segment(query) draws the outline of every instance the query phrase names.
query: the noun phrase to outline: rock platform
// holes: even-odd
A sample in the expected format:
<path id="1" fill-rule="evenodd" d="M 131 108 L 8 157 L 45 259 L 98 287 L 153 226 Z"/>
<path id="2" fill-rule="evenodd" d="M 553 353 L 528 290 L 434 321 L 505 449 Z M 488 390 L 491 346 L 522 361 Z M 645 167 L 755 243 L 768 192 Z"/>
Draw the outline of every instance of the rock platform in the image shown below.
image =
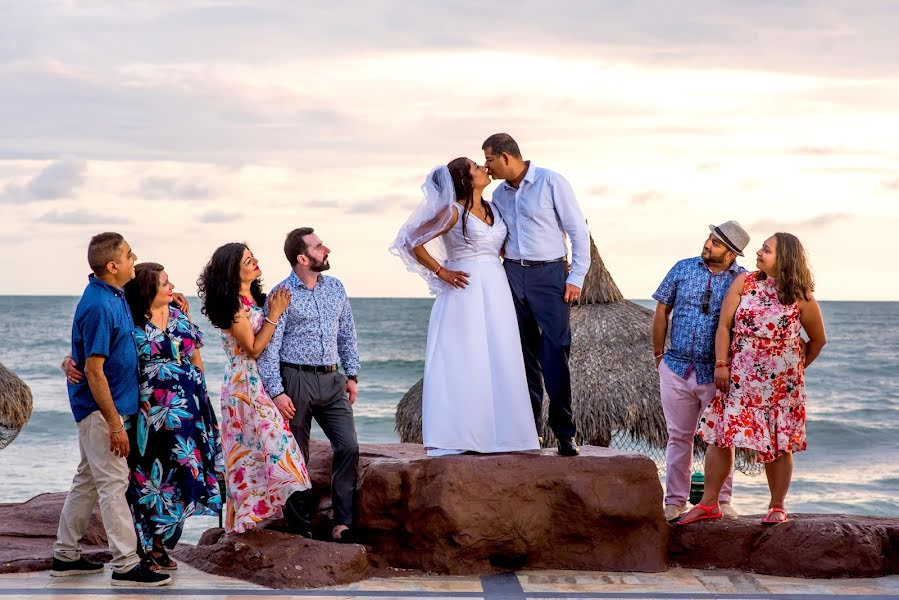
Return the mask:
<path id="1" fill-rule="evenodd" d="M 899 519 L 842 515 L 791 515 L 789 522 L 770 527 L 759 525 L 759 517 L 729 518 L 670 528 L 662 514 L 662 491 L 653 462 L 640 455 L 605 448 L 585 447 L 577 458 L 560 457 L 554 452 L 452 456 L 428 459 L 420 446 L 408 444 L 363 445 L 360 453 L 357 536 L 359 544 L 337 544 L 326 541 L 330 532 L 330 448 L 325 442 L 313 442 L 309 466 L 317 508 L 314 520 L 315 541 L 262 528 L 240 535 L 209 529 L 197 545 L 179 544 L 176 557 L 211 574 L 230 576 L 272 588 L 304 588 L 352 584 L 369 578 L 426 573 L 453 576 L 486 575 L 521 570 L 659 573 L 670 567 L 729 570 L 777 576 L 816 578 L 878 577 L 899 574 Z M 24 503 L 0 505 L 0 574 L 48 569 L 64 493 L 40 495 Z M 108 561 L 105 535 L 96 510 L 83 544 L 87 558 Z"/>

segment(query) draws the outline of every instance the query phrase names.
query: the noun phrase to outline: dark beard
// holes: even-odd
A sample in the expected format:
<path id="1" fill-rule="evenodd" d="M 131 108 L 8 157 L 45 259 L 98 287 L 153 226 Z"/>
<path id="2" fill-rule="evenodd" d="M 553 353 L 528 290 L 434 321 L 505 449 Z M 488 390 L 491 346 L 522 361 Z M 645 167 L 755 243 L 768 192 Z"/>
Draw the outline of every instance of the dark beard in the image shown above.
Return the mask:
<path id="1" fill-rule="evenodd" d="M 705 252 L 704 251 L 702 257 L 705 263 L 709 265 L 719 265 L 726 264 L 726 260 L 723 252 L 716 260 L 711 252 L 708 257 L 705 256 Z"/>
<path id="2" fill-rule="evenodd" d="M 320 273 L 324 271 L 329 270 L 331 267 L 327 259 L 325 261 L 311 265 L 310 266 L 310 271 Z"/>

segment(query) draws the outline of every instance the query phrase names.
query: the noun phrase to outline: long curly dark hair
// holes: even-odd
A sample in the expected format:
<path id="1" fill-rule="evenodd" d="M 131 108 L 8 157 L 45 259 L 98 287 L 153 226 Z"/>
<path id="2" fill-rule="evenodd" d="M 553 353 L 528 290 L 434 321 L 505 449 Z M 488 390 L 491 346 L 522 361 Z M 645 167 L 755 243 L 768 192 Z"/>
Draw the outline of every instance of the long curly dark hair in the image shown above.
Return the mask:
<path id="1" fill-rule="evenodd" d="M 202 311 L 214 326 L 222 330 L 230 329 L 241 306 L 240 295 L 240 272 L 243 253 L 248 247 L 245 243 L 233 242 L 217 248 L 197 280 L 198 294 L 203 303 Z M 264 304 L 266 296 L 262 291 L 261 278 L 258 278 L 251 283 L 250 290 L 256 304 L 260 306 Z"/>
<path id="2" fill-rule="evenodd" d="M 474 185 L 470 170 L 471 170 L 470 160 L 466 157 L 460 157 L 448 162 L 447 167 L 451 176 L 455 190 L 456 199 L 463 201 L 462 229 L 463 237 L 467 242 L 467 217 L 474 203 L 473 192 L 474 194 Z M 485 212 L 490 222 L 493 223 L 493 214 L 489 203 L 485 202 L 480 197 L 479 200 L 485 208 Z"/>
<path id="3" fill-rule="evenodd" d="M 782 232 L 777 232 L 772 236 L 776 239 L 775 254 L 776 258 L 775 279 L 777 283 L 777 293 L 779 301 L 786 306 L 801 300 L 808 301 L 815 288 L 814 278 L 810 268 L 805 250 L 799 239 L 793 234 Z M 763 272 L 761 279 L 767 278 Z"/>
<path id="4" fill-rule="evenodd" d="M 134 323 L 138 327 L 143 328 L 150 318 L 151 305 L 159 290 L 159 273 L 165 269 L 161 264 L 149 262 L 135 264 L 135 278 L 125 284 L 123 288 L 126 300 L 131 311 Z"/>

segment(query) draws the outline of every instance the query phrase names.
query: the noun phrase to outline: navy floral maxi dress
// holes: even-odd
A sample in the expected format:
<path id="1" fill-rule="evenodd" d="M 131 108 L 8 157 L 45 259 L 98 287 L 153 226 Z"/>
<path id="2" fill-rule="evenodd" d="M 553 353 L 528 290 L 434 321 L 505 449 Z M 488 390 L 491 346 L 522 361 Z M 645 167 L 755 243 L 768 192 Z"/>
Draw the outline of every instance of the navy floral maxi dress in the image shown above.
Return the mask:
<path id="1" fill-rule="evenodd" d="M 154 536 L 159 536 L 166 547 L 173 548 L 181 535 L 185 519 L 192 515 L 216 515 L 221 512 L 222 502 L 216 474 L 223 471 L 221 443 L 218 423 L 210 403 L 203 373 L 189 361 L 193 352 L 202 346 L 202 334 L 184 313 L 172 306 L 165 332 L 149 322 L 142 328 L 136 328 L 134 334 L 140 365 L 140 392 L 139 411 L 129 429 L 130 454 L 128 461 L 131 472 L 127 497 L 133 516 L 140 550 L 145 554 L 152 549 Z"/>

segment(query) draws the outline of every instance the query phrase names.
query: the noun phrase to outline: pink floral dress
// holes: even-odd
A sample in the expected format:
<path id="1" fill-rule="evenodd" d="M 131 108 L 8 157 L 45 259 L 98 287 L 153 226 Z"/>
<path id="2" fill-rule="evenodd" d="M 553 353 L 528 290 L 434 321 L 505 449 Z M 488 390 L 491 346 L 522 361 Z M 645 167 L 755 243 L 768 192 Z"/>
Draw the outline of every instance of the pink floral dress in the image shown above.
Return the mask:
<path id="1" fill-rule="evenodd" d="M 222 340 L 228 360 L 221 395 L 222 420 L 221 431 L 227 482 L 227 499 L 224 522 L 226 530 L 240 533 L 253 528 L 263 519 L 280 517 L 287 498 L 294 492 L 310 489 L 311 483 L 303 457 L 284 419 L 263 387 L 259 374 L 256 360 L 245 354 L 231 333 L 222 331 Z M 264 316 L 260 308 L 242 299 L 255 334 L 262 327 Z"/>
<path id="2" fill-rule="evenodd" d="M 799 332 L 800 328 L 798 304 L 782 305 L 778 299 L 775 279 L 759 279 L 757 271 L 746 276 L 740 304 L 736 312 L 731 350 L 730 389 L 726 395 L 719 391 L 701 418 L 697 433 L 706 442 L 722 447 L 737 447 L 757 450 L 759 462 L 768 463 L 787 452 L 798 452 L 806 449 L 806 398 Z"/>

